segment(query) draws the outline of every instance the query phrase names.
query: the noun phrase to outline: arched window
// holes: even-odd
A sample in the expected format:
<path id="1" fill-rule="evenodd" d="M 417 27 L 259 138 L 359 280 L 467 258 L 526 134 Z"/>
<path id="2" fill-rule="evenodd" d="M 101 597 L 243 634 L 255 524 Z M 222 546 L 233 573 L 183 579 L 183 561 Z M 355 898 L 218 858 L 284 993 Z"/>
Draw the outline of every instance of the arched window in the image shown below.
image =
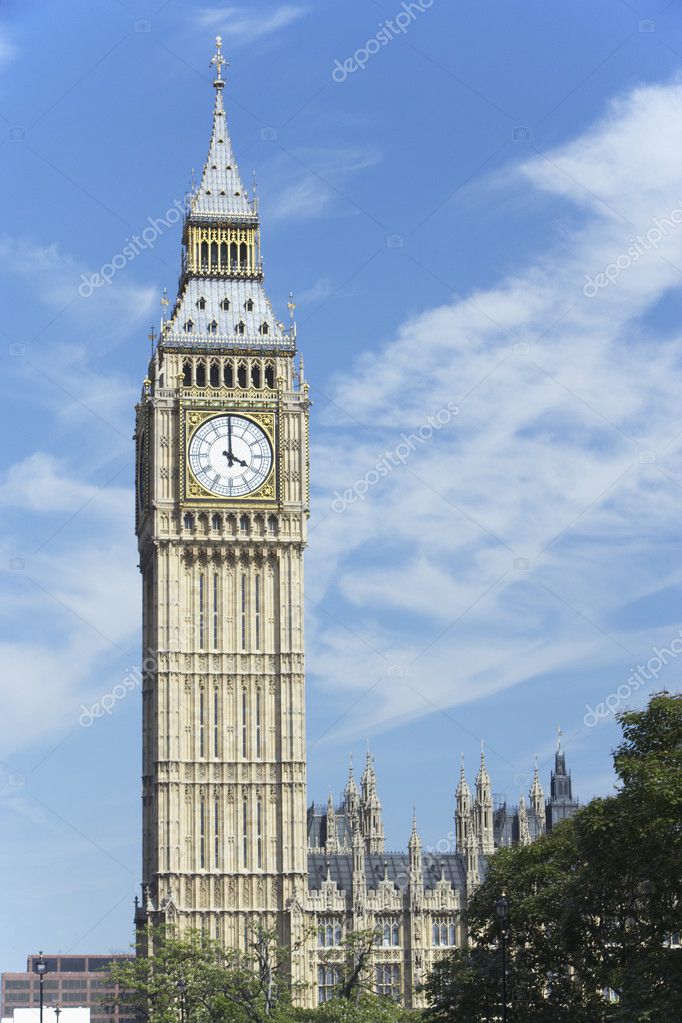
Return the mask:
<path id="1" fill-rule="evenodd" d="M 185 322 L 183 329 L 185 333 L 191 333 L 194 329 L 194 322 L 190 319 Z"/>
<path id="2" fill-rule="evenodd" d="M 212 515 L 211 523 L 212 529 L 216 531 L 220 530 L 222 523 L 220 515 L 216 514 Z"/>
<path id="3" fill-rule="evenodd" d="M 230 264 L 232 269 L 238 269 L 238 248 L 236 242 L 232 242 L 230 245 Z"/>
<path id="4" fill-rule="evenodd" d="M 265 386 L 270 389 L 274 388 L 274 368 L 272 364 L 268 363 L 265 367 Z"/>
<path id="5" fill-rule="evenodd" d="M 264 336 L 269 334 L 269 326 L 267 322 L 263 322 L 259 328 L 259 332 Z"/>
<path id="6" fill-rule="evenodd" d="M 187 387 L 191 386 L 192 380 L 192 366 L 190 360 L 183 361 L 183 386 Z"/>
<path id="7" fill-rule="evenodd" d="M 225 311 L 228 311 L 230 307 L 230 303 L 229 299 L 225 298 L 224 298 L 221 303 L 221 309 Z"/>
<path id="8" fill-rule="evenodd" d="M 239 363 L 237 370 L 237 376 L 238 386 L 241 388 L 246 388 L 247 384 L 246 365 L 243 363 Z"/>
<path id="9" fill-rule="evenodd" d="M 457 942 L 456 925 L 454 918 L 442 917 L 434 919 L 432 927 L 433 947 L 455 947 Z"/>
<path id="10" fill-rule="evenodd" d="M 227 268 L 228 264 L 228 248 L 226 242 L 221 242 L 220 247 L 220 262 L 221 268 Z"/>
<path id="11" fill-rule="evenodd" d="M 248 263 L 248 252 L 246 243 L 242 242 L 240 246 L 240 264 L 242 268 L 246 268 Z"/>
<path id="12" fill-rule="evenodd" d="M 198 387 L 205 387 L 206 383 L 206 367 L 204 361 L 198 361 L 196 367 L 196 383 Z"/>
<path id="13" fill-rule="evenodd" d="M 218 387 L 220 384 L 220 378 L 219 365 L 216 361 L 212 361 L 210 364 L 209 378 L 211 387 Z"/>
<path id="14" fill-rule="evenodd" d="M 185 529 L 189 530 L 193 529 L 194 523 L 194 518 L 192 514 L 186 511 L 183 518 L 183 525 Z"/>
<path id="15" fill-rule="evenodd" d="M 244 307 L 247 312 L 251 312 L 254 308 L 254 304 L 253 300 L 250 298 L 245 301 Z"/>
<path id="16" fill-rule="evenodd" d="M 208 268 L 208 244 L 205 240 L 201 244 L 201 264 L 203 269 Z"/>
<path id="17" fill-rule="evenodd" d="M 211 267 L 217 267 L 218 263 L 218 246 L 216 242 L 211 242 Z"/>
<path id="18" fill-rule="evenodd" d="M 342 928 L 341 923 L 337 918 L 333 918 L 323 919 L 318 922 L 317 935 L 318 947 L 337 947 L 341 945 L 342 939 Z"/>
<path id="19" fill-rule="evenodd" d="M 207 332 L 210 334 L 216 334 L 218 327 L 217 321 L 213 320 L 207 325 Z"/>
<path id="20" fill-rule="evenodd" d="M 206 308 L 206 299 L 202 296 L 197 300 L 196 305 L 198 309 L 202 310 Z"/>
<path id="21" fill-rule="evenodd" d="M 250 524 L 248 516 L 244 514 L 240 516 L 239 523 L 240 532 L 247 534 L 249 531 Z"/>
<path id="22" fill-rule="evenodd" d="M 233 375 L 233 368 L 231 362 L 225 362 L 223 369 L 223 378 L 224 386 L 231 388 L 234 384 Z"/>
<path id="23" fill-rule="evenodd" d="M 267 520 L 268 534 L 272 536 L 277 536 L 277 519 L 275 515 L 270 515 Z"/>
<path id="24" fill-rule="evenodd" d="M 235 331 L 237 335 L 245 335 L 245 325 L 243 321 L 239 321 L 235 327 Z"/>
<path id="25" fill-rule="evenodd" d="M 251 370 L 251 379 L 253 387 L 257 388 L 261 388 L 261 372 L 259 364 L 253 364 Z"/>

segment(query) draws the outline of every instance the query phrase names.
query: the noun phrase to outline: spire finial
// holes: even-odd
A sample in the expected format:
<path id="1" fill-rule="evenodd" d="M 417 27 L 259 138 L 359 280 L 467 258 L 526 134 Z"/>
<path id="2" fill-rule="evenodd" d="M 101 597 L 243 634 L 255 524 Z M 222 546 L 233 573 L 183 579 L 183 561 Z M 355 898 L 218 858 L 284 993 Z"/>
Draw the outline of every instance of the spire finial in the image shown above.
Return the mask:
<path id="1" fill-rule="evenodd" d="M 462 750 L 461 755 L 461 765 L 460 776 L 462 780 L 465 778 L 465 768 L 464 757 L 464 753 Z"/>
<path id="2" fill-rule="evenodd" d="M 557 753 L 561 752 L 561 738 L 564 733 L 560 725 L 557 729 L 557 736 L 556 745 Z"/>
<path id="3" fill-rule="evenodd" d="M 484 744 L 484 740 L 481 738 L 480 742 L 481 752 L 481 765 L 483 766 L 485 762 Z"/>
<path id="4" fill-rule="evenodd" d="M 288 308 L 290 316 L 290 321 L 292 328 L 294 324 L 294 316 L 296 305 L 294 299 L 293 291 L 290 291 L 289 295 Z M 368 756 L 369 754 L 369 738 L 368 740 Z"/>
<path id="5" fill-rule="evenodd" d="M 166 320 L 166 315 L 167 309 L 169 302 L 167 295 L 167 289 L 164 287 L 160 301 L 162 311 L 161 318 L 161 330 L 163 331 Z"/>
<path id="6" fill-rule="evenodd" d="M 213 85 L 217 89 L 222 89 L 225 83 L 222 77 L 222 66 L 228 64 L 222 53 L 222 38 L 219 34 L 216 38 L 216 52 L 211 59 L 210 64 L 215 66 L 216 70 L 216 74 Z"/>

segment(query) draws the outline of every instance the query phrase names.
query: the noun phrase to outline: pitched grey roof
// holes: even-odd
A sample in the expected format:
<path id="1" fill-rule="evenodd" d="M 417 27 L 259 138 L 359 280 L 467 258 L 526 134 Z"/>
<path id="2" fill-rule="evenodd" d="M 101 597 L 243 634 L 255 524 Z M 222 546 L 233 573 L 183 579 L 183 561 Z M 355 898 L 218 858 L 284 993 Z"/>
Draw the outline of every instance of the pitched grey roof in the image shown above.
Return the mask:
<path id="1" fill-rule="evenodd" d="M 212 131 L 208 154 L 199 186 L 190 200 L 189 206 L 190 218 L 202 219 L 224 219 L 230 217 L 254 219 L 255 215 L 240 177 L 228 131 L 222 97 L 222 88 L 218 87 L 216 93 Z"/>
<path id="2" fill-rule="evenodd" d="M 261 280 L 204 277 L 190 277 L 176 303 L 170 322 L 170 335 L 180 335 L 186 344 L 198 340 L 220 343 L 227 339 L 250 345 L 254 342 L 273 347 L 283 341 L 289 342 L 289 337 L 280 326 Z M 240 322 L 245 325 L 244 333 L 240 334 L 237 327 Z M 214 322 L 218 325 L 215 332 L 209 331 L 209 325 Z M 201 299 L 205 300 L 205 308 L 201 309 L 199 305 Z M 184 328 L 191 322 L 193 326 L 191 332 Z M 229 301 L 229 308 L 222 309 L 225 300 Z M 262 325 L 267 324 L 267 334 L 262 331 Z M 252 311 L 247 308 L 249 303 L 253 304 Z"/>
<path id="3" fill-rule="evenodd" d="M 318 890 L 327 876 L 328 866 L 331 879 L 344 891 L 350 891 L 352 884 L 353 858 L 352 853 L 328 855 L 321 853 L 308 853 L 308 886 L 310 890 Z M 401 892 L 408 888 L 409 872 L 409 857 L 408 853 L 399 853 L 371 854 L 365 856 L 365 869 L 368 889 L 375 889 L 384 877 L 385 863 L 387 876 Z M 437 855 L 425 854 L 422 858 L 422 865 L 424 885 L 425 889 L 434 889 L 441 876 L 441 870 L 454 889 L 466 890 L 466 878 L 464 864 L 461 856 L 456 853 Z"/>

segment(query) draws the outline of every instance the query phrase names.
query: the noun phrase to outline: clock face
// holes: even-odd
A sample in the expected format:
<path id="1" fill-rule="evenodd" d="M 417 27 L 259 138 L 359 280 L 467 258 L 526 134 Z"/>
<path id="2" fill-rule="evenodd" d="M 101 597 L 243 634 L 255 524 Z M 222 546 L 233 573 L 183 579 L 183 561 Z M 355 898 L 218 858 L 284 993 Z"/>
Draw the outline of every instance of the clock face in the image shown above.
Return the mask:
<path id="1" fill-rule="evenodd" d="M 207 419 L 193 434 L 189 444 L 189 465 L 196 480 L 211 493 L 228 498 L 245 496 L 258 489 L 266 480 L 271 471 L 273 459 L 271 445 L 264 431 L 253 421 L 243 416 L 226 414 Z"/>

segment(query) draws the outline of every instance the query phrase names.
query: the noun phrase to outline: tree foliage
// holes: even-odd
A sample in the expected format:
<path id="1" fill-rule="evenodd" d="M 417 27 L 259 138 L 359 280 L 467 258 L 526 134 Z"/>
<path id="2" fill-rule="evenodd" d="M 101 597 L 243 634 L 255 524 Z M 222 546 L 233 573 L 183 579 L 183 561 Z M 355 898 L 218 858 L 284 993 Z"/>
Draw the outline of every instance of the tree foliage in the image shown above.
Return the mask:
<path id="1" fill-rule="evenodd" d="M 199 932 L 189 931 L 179 936 L 160 930 L 151 936 L 154 952 L 152 956 L 137 956 L 130 961 L 114 963 L 110 969 L 110 980 L 122 993 L 119 997 L 137 1018 L 152 1023 L 267 1023 L 283 1023 L 292 1017 L 286 970 L 286 957 L 270 933 L 256 929 L 250 952 L 246 954 L 227 949 Z"/>
<path id="2" fill-rule="evenodd" d="M 594 800 L 533 845 L 500 850 L 491 858 L 485 880 L 470 902 L 467 918 L 473 948 L 455 952 L 437 966 L 427 984 L 431 1020 L 461 1019 L 462 1023 L 483 1023 L 500 1017 L 500 942 L 495 907 L 501 891 L 506 891 L 511 909 L 508 962 L 510 1023 L 602 1023 L 671 1023 L 682 1016 L 682 953 L 670 946 L 669 937 L 682 929 L 680 882 L 682 875 L 682 697 L 661 693 L 653 697 L 647 709 L 620 714 L 623 738 L 613 757 L 620 785 L 613 797 Z"/>

